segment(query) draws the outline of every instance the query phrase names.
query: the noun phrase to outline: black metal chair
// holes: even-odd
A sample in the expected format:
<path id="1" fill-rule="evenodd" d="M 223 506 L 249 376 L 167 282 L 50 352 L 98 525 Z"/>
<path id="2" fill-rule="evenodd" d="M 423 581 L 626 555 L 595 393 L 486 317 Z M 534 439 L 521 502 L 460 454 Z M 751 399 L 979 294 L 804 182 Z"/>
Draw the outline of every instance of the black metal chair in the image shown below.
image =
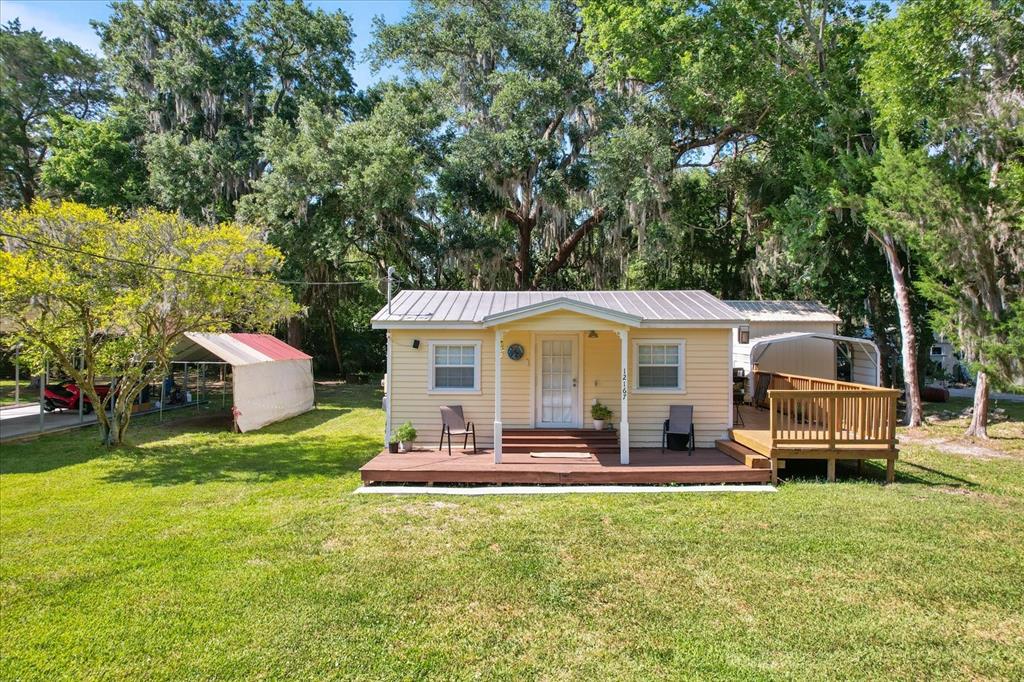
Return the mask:
<path id="1" fill-rule="evenodd" d="M 688 450 L 688 456 L 693 454 L 695 440 L 693 418 L 693 405 L 669 405 L 670 417 L 664 421 L 662 440 L 662 453 L 664 453 L 669 436 L 682 436 L 685 440 L 685 445 Z"/>
<path id="2" fill-rule="evenodd" d="M 442 429 L 439 449 L 443 449 L 445 436 L 448 435 L 448 453 L 451 457 L 451 442 L 452 436 L 464 435 L 464 440 L 463 450 L 467 448 L 470 435 L 472 435 L 473 443 L 473 454 L 477 454 L 477 447 L 475 435 L 475 425 L 471 422 L 466 422 L 461 404 L 453 406 L 444 406 L 440 407 L 442 422 Z"/>

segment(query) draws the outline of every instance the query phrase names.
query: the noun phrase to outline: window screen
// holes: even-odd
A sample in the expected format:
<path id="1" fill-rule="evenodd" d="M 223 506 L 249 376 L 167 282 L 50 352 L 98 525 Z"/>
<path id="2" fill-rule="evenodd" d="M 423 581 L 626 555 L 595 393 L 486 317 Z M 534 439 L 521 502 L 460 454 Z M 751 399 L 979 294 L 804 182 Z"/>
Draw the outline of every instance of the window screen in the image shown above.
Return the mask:
<path id="1" fill-rule="evenodd" d="M 476 377 L 477 349 L 475 345 L 438 344 L 433 346 L 433 357 L 434 389 L 476 389 Z"/>
<path id="2" fill-rule="evenodd" d="M 681 365 L 680 346 L 676 344 L 639 344 L 637 349 L 638 355 L 638 372 L 637 379 L 639 388 L 667 388 L 671 389 L 680 388 L 680 369 Z"/>

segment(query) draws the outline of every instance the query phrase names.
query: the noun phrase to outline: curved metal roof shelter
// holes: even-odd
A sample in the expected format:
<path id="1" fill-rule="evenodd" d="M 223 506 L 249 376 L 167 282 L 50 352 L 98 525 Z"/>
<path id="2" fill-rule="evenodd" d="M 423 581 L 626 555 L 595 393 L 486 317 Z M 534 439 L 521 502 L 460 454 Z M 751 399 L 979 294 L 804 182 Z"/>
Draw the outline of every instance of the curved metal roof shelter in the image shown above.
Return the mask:
<path id="1" fill-rule="evenodd" d="M 766 350 L 773 344 L 785 343 L 807 338 L 816 338 L 833 341 L 836 345 L 840 343 L 845 343 L 860 349 L 864 355 L 873 363 L 876 387 L 881 385 L 880 362 L 880 355 L 877 345 L 869 339 L 816 332 L 787 332 L 753 339 L 750 344 L 750 360 L 752 364 L 757 363 Z"/>

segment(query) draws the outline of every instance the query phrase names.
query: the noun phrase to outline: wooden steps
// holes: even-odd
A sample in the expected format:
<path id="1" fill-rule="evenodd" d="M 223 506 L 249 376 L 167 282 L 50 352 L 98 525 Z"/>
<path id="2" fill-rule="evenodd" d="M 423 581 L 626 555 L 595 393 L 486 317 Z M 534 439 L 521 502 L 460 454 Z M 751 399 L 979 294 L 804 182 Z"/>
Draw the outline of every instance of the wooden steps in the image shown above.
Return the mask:
<path id="1" fill-rule="evenodd" d="M 511 429 L 502 432 L 502 451 L 509 453 L 554 452 L 564 452 L 595 455 L 602 454 L 614 454 L 619 452 L 618 432 L 577 429 Z"/>
<path id="2" fill-rule="evenodd" d="M 716 448 L 723 453 L 728 455 L 737 461 L 752 469 L 771 469 L 771 459 L 741 444 L 731 440 L 718 440 L 716 443 Z"/>

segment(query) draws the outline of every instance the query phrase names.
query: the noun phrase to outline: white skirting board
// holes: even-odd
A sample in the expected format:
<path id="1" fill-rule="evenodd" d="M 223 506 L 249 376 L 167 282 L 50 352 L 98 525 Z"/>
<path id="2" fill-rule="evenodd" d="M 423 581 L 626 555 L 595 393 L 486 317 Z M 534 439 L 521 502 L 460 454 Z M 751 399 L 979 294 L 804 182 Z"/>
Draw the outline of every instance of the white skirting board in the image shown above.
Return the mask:
<path id="1" fill-rule="evenodd" d="M 683 485 L 675 486 L 653 485 L 613 485 L 525 486 L 521 485 L 460 487 L 383 485 L 377 486 L 362 486 L 353 491 L 354 494 L 373 494 L 400 495 L 404 494 L 468 496 L 501 495 L 599 494 L 674 493 L 773 493 L 777 490 L 774 486 L 758 484 L 741 485 L 737 484 L 724 484 L 720 485 Z"/>

